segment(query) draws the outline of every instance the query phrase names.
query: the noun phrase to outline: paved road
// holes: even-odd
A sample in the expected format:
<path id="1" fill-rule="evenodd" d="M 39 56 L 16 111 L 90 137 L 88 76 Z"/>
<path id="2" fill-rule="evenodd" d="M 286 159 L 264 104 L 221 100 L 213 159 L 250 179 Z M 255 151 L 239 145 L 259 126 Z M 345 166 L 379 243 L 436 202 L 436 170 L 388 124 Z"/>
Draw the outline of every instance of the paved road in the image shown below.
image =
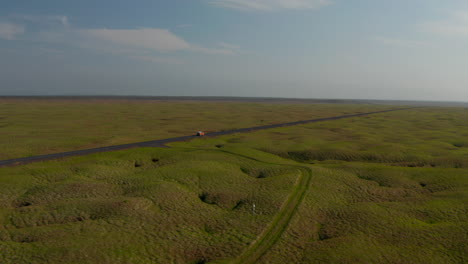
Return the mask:
<path id="1" fill-rule="evenodd" d="M 193 135 L 191 136 L 185 136 L 165 139 L 142 142 L 97 148 L 50 154 L 26 157 L 0 161 L 0 167 L 5 166 L 15 166 L 34 162 L 50 160 L 75 156 L 79 156 L 103 152 L 107 152 L 142 147 L 163 147 L 169 143 L 186 141 L 197 137 Z M 405 110 L 413 108 L 402 108 L 371 112 L 323 118 L 307 120 L 285 123 L 238 129 L 233 130 L 209 133 L 205 136 L 213 137 L 238 133 L 244 133 L 267 129 L 297 125 L 311 123 L 335 120 L 369 115 L 374 114 L 382 113 Z"/>

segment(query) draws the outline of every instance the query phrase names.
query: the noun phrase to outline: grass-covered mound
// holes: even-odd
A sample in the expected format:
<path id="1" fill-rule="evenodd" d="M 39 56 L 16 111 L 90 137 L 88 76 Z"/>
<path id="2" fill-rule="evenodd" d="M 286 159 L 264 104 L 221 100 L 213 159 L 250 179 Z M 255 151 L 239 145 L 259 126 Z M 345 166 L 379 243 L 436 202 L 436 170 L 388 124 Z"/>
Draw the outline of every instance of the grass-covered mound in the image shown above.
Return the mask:
<path id="1" fill-rule="evenodd" d="M 343 163 L 324 166 L 317 170 L 312 180 L 312 187 L 291 225 L 281 241 L 261 259 L 259 263 L 432 263 L 466 263 L 466 245 L 468 222 L 467 205 L 468 169 L 405 168 L 382 165 L 372 165 L 360 163 Z"/>
<path id="2" fill-rule="evenodd" d="M 62 161 L 34 164 L 19 168 L 1 168 L 0 174 L 0 263 L 190 263 L 198 261 L 237 256 L 260 232 L 278 210 L 295 183 L 298 173 L 296 169 L 266 163 L 222 152 L 168 149 L 139 149 L 130 151 L 91 156 Z M 252 203 L 256 203 L 256 213 L 252 214 Z"/>

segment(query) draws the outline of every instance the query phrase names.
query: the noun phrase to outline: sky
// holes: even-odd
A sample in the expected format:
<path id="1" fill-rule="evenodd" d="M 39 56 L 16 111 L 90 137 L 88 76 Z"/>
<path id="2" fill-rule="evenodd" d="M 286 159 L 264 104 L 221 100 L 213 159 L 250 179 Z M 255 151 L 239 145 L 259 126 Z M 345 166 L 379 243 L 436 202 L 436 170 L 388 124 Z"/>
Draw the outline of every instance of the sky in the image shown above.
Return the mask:
<path id="1" fill-rule="evenodd" d="M 452 101 L 468 101 L 468 0 L 209 0 L 72 0 L 0 0 L 0 95 L 120 95 L 155 96 L 220 96 L 360 99 Z"/>

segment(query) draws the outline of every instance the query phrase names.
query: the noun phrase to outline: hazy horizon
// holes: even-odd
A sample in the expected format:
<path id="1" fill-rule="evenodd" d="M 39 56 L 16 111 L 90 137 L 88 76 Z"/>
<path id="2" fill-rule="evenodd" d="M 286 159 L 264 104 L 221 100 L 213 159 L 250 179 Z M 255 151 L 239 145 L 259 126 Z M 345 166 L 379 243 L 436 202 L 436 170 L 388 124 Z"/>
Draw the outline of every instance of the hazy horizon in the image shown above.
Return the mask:
<path id="1" fill-rule="evenodd" d="M 68 2 L 52 0 L 2 3 L 0 14 L 0 96 L 192 96 L 378 100 L 396 100 L 450 102 L 468 102 L 468 2 L 460 0 L 447 1 L 429 0 L 406 1 L 362 0 L 353 1 L 335 0 L 233 0 L 159 1 L 155 0 L 121 1 L 90 1 Z"/>
<path id="2" fill-rule="evenodd" d="M 425 103 L 433 105 L 442 104 L 448 105 L 453 104 L 457 105 L 468 106 L 468 101 L 448 101 L 426 100 L 404 100 L 382 99 L 371 99 L 349 98 L 344 99 L 342 98 L 311 98 L 305 97 L 301 98 L 295 97 L 272 97 L 260 96 L 256 97 L 238 96 L 186 96 L 156 95 L 62 95 L 56 94 L 58 95 L 0 95 L 0 99 L 16 98 L 21 99 L 97 99 L 101 99 L 105 100 L 109 99 L 138 100 L 180 100 L 195 101 L 199 100 L 216 101 L 270 101 L 275 102 L 284 100 L 285 102 L 292 101 L 316 101 L 325 103 L 329 101 L 340 101 L 345 102 L 349 101 L 356 102 L 384 102 L 421 103 Z"/>

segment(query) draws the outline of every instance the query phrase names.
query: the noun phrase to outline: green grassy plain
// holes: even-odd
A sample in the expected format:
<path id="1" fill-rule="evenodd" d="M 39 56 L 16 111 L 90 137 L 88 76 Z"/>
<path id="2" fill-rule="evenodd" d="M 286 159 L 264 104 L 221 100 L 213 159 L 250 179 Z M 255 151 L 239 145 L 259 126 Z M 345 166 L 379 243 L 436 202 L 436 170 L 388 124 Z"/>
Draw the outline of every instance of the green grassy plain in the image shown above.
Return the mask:
<path id="1" fill-rule="evenodd" d="M 466 263 L 468 232 L 468 110 L 461 108 L 422 108 L 348 119 L 211 138 L 199 138 L 191 141 L 171 144 L 171 148 L 142 148 L 31 164 L 19 167 L 0 168 L 0 263 L 315 263 Z M 262 123 L 275 122 L 266 118 L 304 109 L 294 120 L 306 119 L 336 113 L 388 107 L 363 106 L 301 105 L 226 104 L 225 109 L 238 109 L 235 114 L 273 108 Z M 241 118 L 226 121 L 226 127 L 242 127 L 249 123 Z M 196 108 L 192 114 L 201 119 L 196 111 L 203 103 L 183 103 L 177 107 Z M 37 139 L 35 151 L 43 150 L 51 139 L 46 136 L 43 144 Z M 118 125 L 114 118 L 104 125 Z M 256 214 L 251 213 L 253 202 L 256 206 Z M 77 111 L 73 105 L 67 111 Z M 120 132 L 133 130 L 123 127 Z M 138 128 L 133 136 L 141 135 Z M 220 118 L 222 111 L 213 114 Z M 321 113 L 313 113 L 314 106 Z M 216 118 L 205 121 L 216 123 Z M 15 137 L 9 141 L 21 141 Z M 302 118 L 308 110 L 310 115 Z"/>
<path id="2" fill-rule="evenodd" d="M 186 101 L 176 102 L 144 100 L 80 100 L 0 99 L 0 145 L 2 149 L 0 153 L 0 160 L 90 148 L 191 135 L 200 130 L 205 131 L 218 131 L 255 126 L 288 122 L 347 114 L 381 110 L 389 106 L 373 105 L 306 104 L 266 104 L 249 102 L 243 103 L 207 102 Z"/>

